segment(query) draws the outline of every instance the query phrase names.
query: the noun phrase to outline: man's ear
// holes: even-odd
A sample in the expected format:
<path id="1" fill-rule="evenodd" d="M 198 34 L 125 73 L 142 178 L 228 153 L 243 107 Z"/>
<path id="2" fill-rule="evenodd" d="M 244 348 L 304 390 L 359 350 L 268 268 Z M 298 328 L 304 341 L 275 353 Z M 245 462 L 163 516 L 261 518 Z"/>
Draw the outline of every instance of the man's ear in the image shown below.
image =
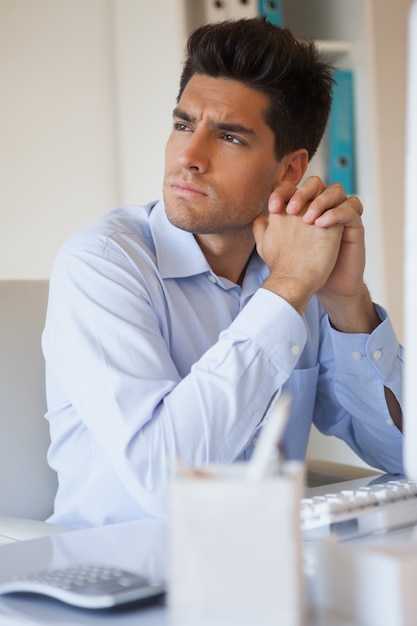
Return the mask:
<path id="1" fill-rule="evenodd" d="M 281 176 L 281 182 L 288 181 L 296 185 L 298 185 L 304 175 L 308 165 L 308 153 L 306 149 L 302 148 L 289 154 L 282 159 L 282 163 L 284 167 Z"/>

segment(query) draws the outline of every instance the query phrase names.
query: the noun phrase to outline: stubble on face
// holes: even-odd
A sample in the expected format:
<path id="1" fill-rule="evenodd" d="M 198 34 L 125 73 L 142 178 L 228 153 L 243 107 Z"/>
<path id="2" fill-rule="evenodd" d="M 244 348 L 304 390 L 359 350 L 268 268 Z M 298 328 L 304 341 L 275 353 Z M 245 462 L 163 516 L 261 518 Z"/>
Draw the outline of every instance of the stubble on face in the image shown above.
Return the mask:
<path id="1" fill-rule="evenodd" d="M 217 191 L 214 184 L 207 181 L 201 182 L 198 175 L 192 176 L 181 171 L 176 171 L 166 174 L 164 181 L 164 200 L 166 213 L 169 220 L 174 226 L 194 234 L 231 234 L 237 231 L 252 231 L 252 223 L 256 216 L 262 214 L 268 216 L 268 200 L 273 187 L 273 181 L 265 181 L 265 188 L 263 194 L 258 198 L 257 206 L 250 204 L 245 205 L 234 201 L 233 194 L 227 198 Z M 186 181 L 202 190 L 201 197 L 195 198 L 174 196 L 171 191 L 171 184 L 178 180 Z"/>

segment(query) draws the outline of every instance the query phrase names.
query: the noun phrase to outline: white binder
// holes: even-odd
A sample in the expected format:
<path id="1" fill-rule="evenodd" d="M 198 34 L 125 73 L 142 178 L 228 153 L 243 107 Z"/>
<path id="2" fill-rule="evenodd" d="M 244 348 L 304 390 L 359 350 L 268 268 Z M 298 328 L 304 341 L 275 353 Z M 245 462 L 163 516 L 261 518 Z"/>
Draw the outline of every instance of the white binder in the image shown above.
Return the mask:
<path id="1" fill-rule="evenodd" d="M 228 0 L 230 15 L 229 13 L 229 18 L 233 19 L 250 18 L 256 17 L 258 14 L 258 0 Z"/>
<path id="2" fill-rule="evenodd" d="M 228 8 L 229 0 L 204 0 L 204 13 L 205 21 L 210 22 L 222 21 L 229 18 L 229 13 Z"/>
<path id="3" fill-rule="evenodd" d="M 206 21 L 212 22 L 230 19 L 252 18 L 258 16 L 258 0 L 204 0 L 204 17 Z"/>

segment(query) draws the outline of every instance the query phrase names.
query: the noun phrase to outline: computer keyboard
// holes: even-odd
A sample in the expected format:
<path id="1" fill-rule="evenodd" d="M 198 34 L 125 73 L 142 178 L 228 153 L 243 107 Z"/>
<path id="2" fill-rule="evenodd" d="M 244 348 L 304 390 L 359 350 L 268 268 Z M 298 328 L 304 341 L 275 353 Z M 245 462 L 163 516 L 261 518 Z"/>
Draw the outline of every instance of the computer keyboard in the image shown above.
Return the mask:
<path id="1" fill-rule="evenodd" d="M 334 534 L 341 540 L 345 541 L 376 533 L 383 533 L 395 529 L 417 524 L 417 483 L 406 479 L 398 479 L 381 483 L 377 482 L 355 488 L 343 488 L 318 495 L 312 495 L 301 500 L 301 526 L 304 540 L 311 541 L 330 534 Z"/>

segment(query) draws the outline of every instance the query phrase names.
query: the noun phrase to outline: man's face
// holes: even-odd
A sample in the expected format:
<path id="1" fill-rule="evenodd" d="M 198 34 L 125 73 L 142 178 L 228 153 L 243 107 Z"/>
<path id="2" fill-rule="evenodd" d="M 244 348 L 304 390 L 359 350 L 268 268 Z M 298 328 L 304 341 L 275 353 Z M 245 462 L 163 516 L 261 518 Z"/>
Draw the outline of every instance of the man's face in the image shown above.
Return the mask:
<path id="1" fill-rule="evenodd" d="M 265 121 L 265 113 L 269 105 L 269 97 L 234 80 L 213 78 L 203 75 L 194 75 L 185 88 L 174 114 L 172 131 L 166 146 L 164 197 L 167 216 L 174 225 L 195 234 L 217 233 L 226 235 L 243 229 L 250 230 L 253 219 L 262 212 L 266 214 L 268 198 L 280 176 L 281 167 L 275 156 L 273 132 Z"/>

